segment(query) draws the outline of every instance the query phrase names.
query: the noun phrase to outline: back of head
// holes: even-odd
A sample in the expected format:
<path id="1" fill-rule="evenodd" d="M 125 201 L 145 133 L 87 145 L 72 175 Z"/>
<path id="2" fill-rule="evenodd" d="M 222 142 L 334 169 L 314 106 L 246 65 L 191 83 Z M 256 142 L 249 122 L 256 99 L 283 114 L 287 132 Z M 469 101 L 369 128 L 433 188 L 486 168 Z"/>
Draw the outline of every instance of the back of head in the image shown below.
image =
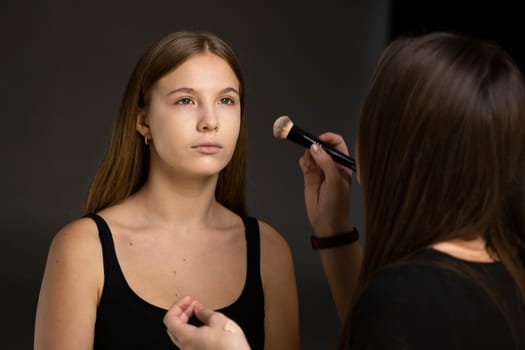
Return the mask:
<path id="1" fill-rule="evenodd" d="M 225 60 L 235 74 L 240 84 L 241 124 L 236 148 L 230 162 L 219 175 L 216 191 L 216 197 L 219 202 L 238 214 L 245 214 L 245 139 L 246 125 L 244 115 L 244 82 L 240 65 L 231 47 L 220 38 L 210 33 L 188 32 L 174 32 L 162 38 L 146 50 L 137 63 L 125 89 L 114 125 L 107 153 L 92 182 L 85 207 L 85 212 L 95 212 L 123 200 L 138 190 L 147 180 L 149 168 L 149 147 L 144 144 L 143 138 L 136 130 L 137 115 L 148 105 L 151 88 L 161 78 L 179 66 L 192 56 L 204 53 L 211 53 Z"/>
<path id="2" fill-rule="evenodd" d="M 524 269 L 516 265 L 525 258 L 525 90 L 522 75 L 510 57 L 497 45 L 458 35 L 446 33 L 433 33 L 424 36 L 397 40 L 390 44 L 381 57 L 362 111 L 358 140 L 360 178 L 363 189 L 366 212 L 366 245 L 361 280 L 366 281 L 382 266 L 403 258 L 420 249 L 440 241 L 455 238 L 471 239 L 481 235 L 486 241 L 488 246 L 521 280 L 521 292 L 525 298 Z"/>

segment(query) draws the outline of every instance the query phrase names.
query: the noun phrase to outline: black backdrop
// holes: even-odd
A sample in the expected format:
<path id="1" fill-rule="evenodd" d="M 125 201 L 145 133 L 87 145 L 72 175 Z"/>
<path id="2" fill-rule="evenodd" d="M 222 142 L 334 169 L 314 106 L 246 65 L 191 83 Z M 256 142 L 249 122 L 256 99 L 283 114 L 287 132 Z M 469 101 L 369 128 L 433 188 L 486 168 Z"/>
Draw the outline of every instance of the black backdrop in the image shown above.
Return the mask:
<path id="1" fill-rule="evenodd" d="M 391 0 L 391 19 L 389 39 L 402 35 L 422 33 L 432 31 L 449 31 L 461 33 L 496 42 L 509 52 L 523 72 L 525 68 L 525 52 L 522 38 L 525 31 L 523 23 L 523 12 L 520 7 L 520 1 L 505 0 L 495 1 L 485 1 L 429 0 L 425 1 L 407 0 Z"/>

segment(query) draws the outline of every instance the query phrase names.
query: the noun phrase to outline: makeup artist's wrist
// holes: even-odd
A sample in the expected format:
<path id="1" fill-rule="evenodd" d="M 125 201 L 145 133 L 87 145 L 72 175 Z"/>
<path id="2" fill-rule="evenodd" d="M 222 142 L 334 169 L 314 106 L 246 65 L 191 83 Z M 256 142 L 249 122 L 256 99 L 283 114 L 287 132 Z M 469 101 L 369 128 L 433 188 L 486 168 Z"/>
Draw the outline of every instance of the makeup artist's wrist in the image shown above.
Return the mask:
<path id="1" fill-rule="evenodd" d="M 353 230 L 354 226 L 350 223 L 342 223 L 340 224 L 332 224 L 332 225 L 315 228 L 314 229 L 314 236 L 321 238 L 325 238 L 334 236 L 339 234 L 343 232 L 347 232 Z"/>
<path id="2" fill-rule="evenodd" d="M 359 240 L 359 231 L 354 226 L 349 230 L 342 231 L 325 237 L 320 237 L 315 235 L 311 235 L 310 238 L 312 249 L 316 250 L 325 249 L 336 248 L 354 243 Z"/>

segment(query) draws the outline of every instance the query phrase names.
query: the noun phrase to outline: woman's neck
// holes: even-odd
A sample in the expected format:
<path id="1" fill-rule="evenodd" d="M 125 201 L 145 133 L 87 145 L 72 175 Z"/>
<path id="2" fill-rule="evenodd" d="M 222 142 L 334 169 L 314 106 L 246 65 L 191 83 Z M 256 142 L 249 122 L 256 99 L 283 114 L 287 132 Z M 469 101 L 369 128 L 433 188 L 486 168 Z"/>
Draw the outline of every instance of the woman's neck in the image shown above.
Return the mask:
<path id="1" fill-rule="evenodd" d="M 479 237 L 472 240 L 456 239 L 440 242 L 431 245 L 432 248 L 457 258 L 468 261 L 479 262 L 494 262 L 500 260 L 490 252 L 487 247 L 484 238 Z"/>
<path id="2" fill-rule="evenodd" d="M 215 201 L 215 193 L 217 177 L 201 178 L 197 179 L 193 178 L 168 178 L 164 176 L 156 176 L 151 173 L 149 178 L 140 190 L 130 198 L 136 206 L 140 208 L 140 212 L 152 222 L 156 222 L 164 226 L 176 226 L 180 229 L 182 224 L 193 226 L 208 222 L 213 216 L 219 204 Z"/>

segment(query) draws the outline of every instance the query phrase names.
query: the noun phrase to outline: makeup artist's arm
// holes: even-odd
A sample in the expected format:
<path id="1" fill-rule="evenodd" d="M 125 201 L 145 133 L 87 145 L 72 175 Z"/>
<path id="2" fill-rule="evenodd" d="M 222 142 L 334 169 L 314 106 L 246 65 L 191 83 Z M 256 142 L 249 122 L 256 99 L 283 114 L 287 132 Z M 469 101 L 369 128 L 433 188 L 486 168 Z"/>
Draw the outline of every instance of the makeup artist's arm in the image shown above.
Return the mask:
<path id="1" fill-rule="evenodd" d="M 349 198 L 351 186 L 351 171 L 335 163 L 327 153 L 314 144 L 299 160 L 304 179 L 305 204 L 309 220 L 316 236 L 321 237 L 326 237 L 351 230 L 352 226 L 349 214 Z M 362 259 L 362 249 L 358 241 L 342 246 L 319 250 L 323 267 L 336 307 L 340 319 L 344 320 L 349 305 L 350 297 L 355 287 Z M 318 138 L 323 142 L 327 143 L 339 151 L 348 154 L 348 149 L 342 137 L 332 133 L 324 133 Z"/>

